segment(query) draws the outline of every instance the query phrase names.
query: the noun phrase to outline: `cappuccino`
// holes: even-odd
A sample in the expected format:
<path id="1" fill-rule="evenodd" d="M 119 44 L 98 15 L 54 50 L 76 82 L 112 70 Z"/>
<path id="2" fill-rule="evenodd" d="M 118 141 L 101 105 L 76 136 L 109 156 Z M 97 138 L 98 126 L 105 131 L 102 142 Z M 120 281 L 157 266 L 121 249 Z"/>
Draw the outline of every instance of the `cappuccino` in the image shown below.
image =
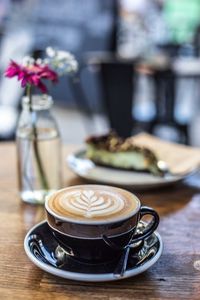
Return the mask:
<path id="1" fill-rule="evenodd" d="M 67 188 L 61 190 L 56 192 L 47 198 L 46 203 L 46 209 L 56 217 L 73 222 L 79 222 L 89 224 L 98 223 L 103 223 L 123 220 L 135 214 L 140 208 L 140 203 L 136 196 L 129 192 L 118 188 L 106 186 L 96 185 L 83 185 L 81 186 L 75 186 Z"/>

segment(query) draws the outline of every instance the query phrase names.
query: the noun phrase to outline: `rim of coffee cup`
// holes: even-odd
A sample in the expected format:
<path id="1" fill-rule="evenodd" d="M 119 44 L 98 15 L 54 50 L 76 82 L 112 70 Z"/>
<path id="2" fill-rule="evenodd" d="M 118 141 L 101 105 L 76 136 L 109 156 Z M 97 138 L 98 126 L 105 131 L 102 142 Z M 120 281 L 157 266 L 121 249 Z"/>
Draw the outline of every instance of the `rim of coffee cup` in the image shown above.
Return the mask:
<path id="1" fill-rule="evenodd" d="M 104 220 L 106 221 L 100 220 L 102 221 L 92 221 L 92 222 L 89 220 L 75 220 L 71 218 L 65 217 L 55 213 L 48 205 L 48 203 L 49 199 L 55 194 L 64 191 L 64 190 L 76 187 L 77 188 L 87 186 L 94 186 L 92 185 L 87 184 L 85 185 L 80 185 L 72 186 L 60 189 L 46 196 L 45 204 L 45 208 L 48 213 L 57 219 L 62 221 L 76 224 L 87 225 L 102 225 L 120 222 L 123 221 L 124 221 L 132 217 L 138 213 L 141 207 L 141 203 L 138 197 L 134 194 L 124 189 L 116 187 L 103 185 L 94 185 L 103 188 L 112 188 L 116 190 L 116 189 L 127 193 L 130 194 L 133 199 L 136 200 L 137 204 L 137 205 L 136 209 L 120 219 Z"/>

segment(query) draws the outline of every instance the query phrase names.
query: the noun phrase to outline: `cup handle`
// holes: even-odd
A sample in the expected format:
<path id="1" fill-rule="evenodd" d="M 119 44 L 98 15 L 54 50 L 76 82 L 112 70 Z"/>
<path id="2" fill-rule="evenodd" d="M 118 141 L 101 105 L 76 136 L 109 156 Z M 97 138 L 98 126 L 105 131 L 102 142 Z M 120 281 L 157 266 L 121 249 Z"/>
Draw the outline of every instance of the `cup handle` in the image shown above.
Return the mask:
<path id="1" fill-rule="evenodd" d="M 110 240 L 106 235 L 102 235 L 102 237 L 105 243 L 109 246 L 115 250 L 122 250 L 127 248 L 133 244 L 138 242 L 148 237 L 157 229 L 159 222 L 159 216 L 156 211 L 155 211 L 151 208 L 144 206 L 143 205 L 140 209 L 140 211 L 138 221 L 140 221 L 144 215 L 150 215 L 153 217 L 152 219 L 145 228 L 142 233 L 135 234 L 135 229 L 132 233 L 132 236 L 129 241 L 127 245 L 123 248 L 117 245 Z"/>
<path id="2" fill-rule="evenodd" d="M 147 215 L 151 215 L 153 217 L 152 219 L 145 228 L 143 232 L 142 233 L 134 234 L 130 242 L 130 244 L 136 243 L 148 237 L 157 229 L 159 222 L 159 216 L 156 211 L 155 211 L 151 208 L 144 206 L 142 206 L 140 210 L 139 222 L 141 220 L 143 216 Z"/>

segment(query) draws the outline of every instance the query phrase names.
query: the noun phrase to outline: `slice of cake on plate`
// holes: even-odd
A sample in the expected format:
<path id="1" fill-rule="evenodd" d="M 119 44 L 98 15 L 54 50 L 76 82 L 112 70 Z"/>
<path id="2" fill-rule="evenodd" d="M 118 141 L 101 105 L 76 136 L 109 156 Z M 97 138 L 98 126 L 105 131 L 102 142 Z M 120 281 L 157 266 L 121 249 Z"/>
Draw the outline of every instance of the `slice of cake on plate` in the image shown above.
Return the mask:
<path id="1" fill-rule="evenodd" d="M 147 171 L 153 174 L 158 176 L 162 176 L 163 172 L 159 169 L 158 164 L 158 160 L 156 156 L 152 151 L 147 148 L 142 147 L 138 146 L 133 142 L 132 138 L 125 139 L 112 132 L 108 134 L 96 137 L 89 137 L 86 141 L 87 148 L 86 153 L 86 157 L 94 162 L 94 163 L 115 168 L 138 171 Z"/>

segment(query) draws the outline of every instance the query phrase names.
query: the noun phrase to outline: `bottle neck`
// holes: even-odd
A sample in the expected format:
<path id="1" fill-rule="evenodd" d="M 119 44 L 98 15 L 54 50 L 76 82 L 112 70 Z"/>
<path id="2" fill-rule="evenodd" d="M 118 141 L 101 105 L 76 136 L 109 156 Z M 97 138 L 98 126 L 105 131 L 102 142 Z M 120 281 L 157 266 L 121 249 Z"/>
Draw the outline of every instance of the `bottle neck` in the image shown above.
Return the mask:
<path id="1" fill-rule="evenodd" d="M 22 104 L 23 110 L 27 110 L 37 112 L 42 112 L 49 111 L 53 104 L 53 102 L 52 97 L 45 94 L 43 95 L 33 95 L 31 98 L 31 100 L 28 96 L 24 96 L 22 99 Z"/>

